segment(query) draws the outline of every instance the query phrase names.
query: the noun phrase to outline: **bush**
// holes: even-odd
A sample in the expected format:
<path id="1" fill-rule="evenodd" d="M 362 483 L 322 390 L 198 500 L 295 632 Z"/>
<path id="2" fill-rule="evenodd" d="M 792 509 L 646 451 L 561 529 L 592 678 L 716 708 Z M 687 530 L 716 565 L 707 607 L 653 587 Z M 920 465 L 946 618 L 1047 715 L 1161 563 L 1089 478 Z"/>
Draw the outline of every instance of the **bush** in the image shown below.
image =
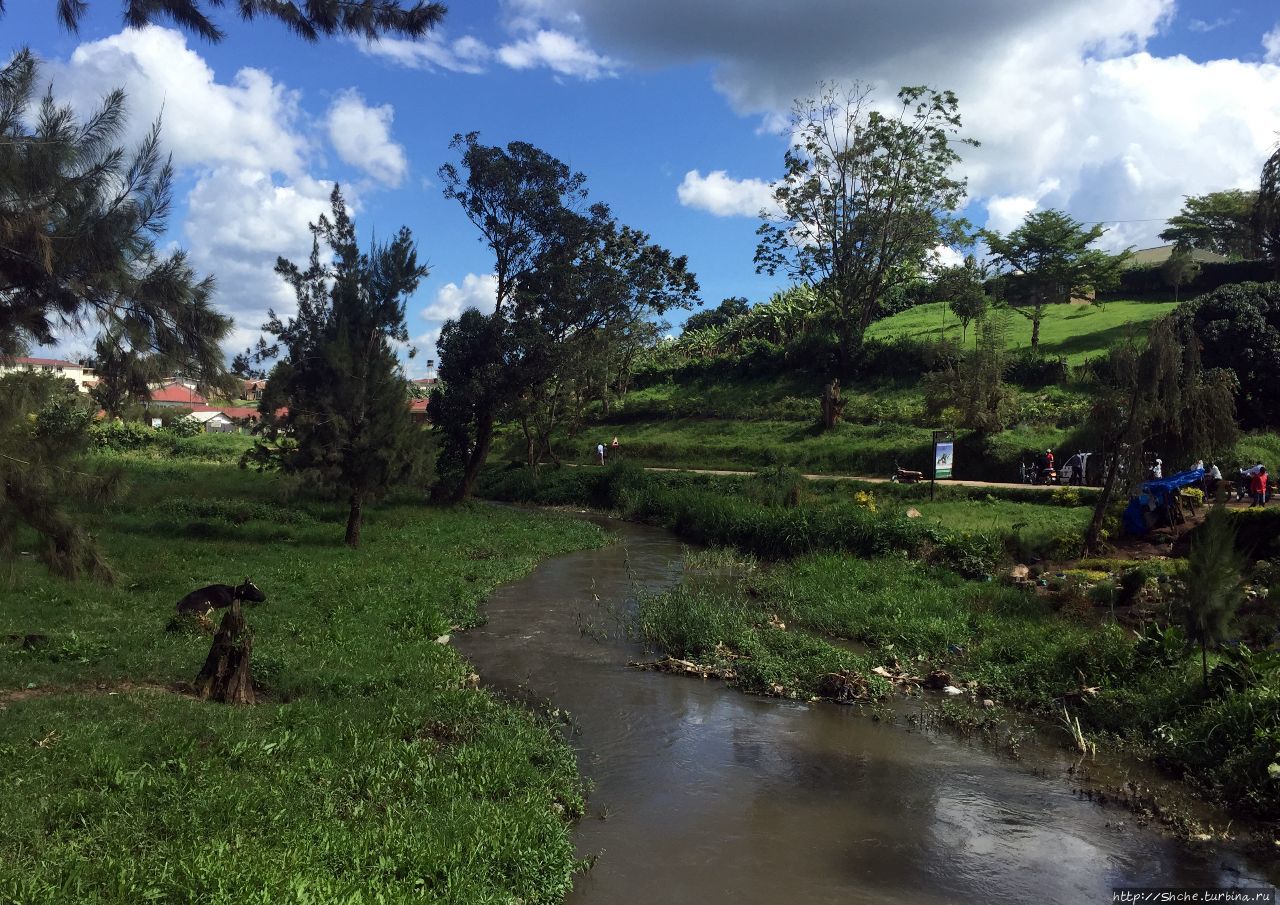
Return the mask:
<path id="1" fill-rule="evenodd" d="M 109 421 L 95 425 L 90 431 L 91 442 L 98 448 L 120 451 L 138 450 L 154 444 L 157 439 L 157 431 L 140 423 L 135 422 Z"/>
<path id="2" fill-rule="evenodd" d="M 1027 387 L 1037 387 L 1066 384 L 1070 375 L 1070 370 L 1066 357 L 1045 355 L 1038 350 L 1022 350 L 1010 356 L 1006 368 L 1006 378 L 1011 382 Z"/>

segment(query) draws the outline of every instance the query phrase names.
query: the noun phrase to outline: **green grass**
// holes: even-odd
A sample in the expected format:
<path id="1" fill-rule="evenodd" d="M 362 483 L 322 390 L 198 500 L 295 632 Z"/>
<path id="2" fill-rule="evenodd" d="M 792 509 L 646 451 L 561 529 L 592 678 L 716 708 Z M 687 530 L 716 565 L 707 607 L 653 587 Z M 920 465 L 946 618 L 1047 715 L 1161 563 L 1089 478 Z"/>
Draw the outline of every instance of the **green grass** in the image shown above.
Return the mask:
<path id="1" fill-rule="evenodd" d="M 582 811 L 582 791 L 570 749 L 543 719 L 468 686 L 468 665 L 436 636 L 479 620 L 478 605 L 492 588 L 529 570 L 541 557 L 602 542 L 601 532 L 581 521 L 479 505 L 454 510 L 428 509 L 409 497 L 371 509 L 361 551 L 343 547 L 343 508 L 306 494 L 292 482 L 207 462 L 128 457 L 133 493 L 90 523 L 122 576 L 114 588 L 54 580 L 29 560 L 17 565 L 0 592 L 0 691 L 24 690 L 36 696 L 7 703 L 0 727 L 0 784 L 7 790 L 0 814 L 0 900 L 8 902 L 511 902 L 558 902 L 570 887 L 574 860 L 567 821 Z M 199 702 L 170 690 L 200 670 L 210 637 L 165 631 L 178 598 L 207 582 L 237 582 L 248 574 L 269 595 L 247 614 L 254 634 L 254 667 L 266 702 L 246 710 Z"/>
<path id="2" fill-rule="evenodd" d="M 1003 703 L 1049 713 L 1059 712 L 1063 696 L 1083 685 L 1099 690 L 1075 709 L 1086 727 L 1130 742 L 1243 814 L 1270 819 L 1280 815 L 1280 790 L 1268 769 L 1280 756 L 1280 674 L 1273 654 L 1250 685 L 1207 692 L 1201 687 L 1198 660 L 1178 641 L 1160 655 L 1138 643 L 1132 631 L 1105 620 L 1106 609 L 1071 591 L 1055 597 L 1037 595 L 991 583 L 973 583 L 904 556 L 865 560 L 832 554 L 812 554 L 763 570 L 744 569 L 732 580 L 717 582 L 695 573 L 680 589 L 643 602 L 639 625 L 647 640 L 672 654 L 735 672 L 733 682 L 744 690 L 801 697 L 822 693 L 823 676 L 838 670 L 860 670 L 872 695 L 884 689 L 868 671 L 877 664 L 896 664 L 921 677 L 934 667 L 948 670 L 954 682 L 976 681 L 980 693 Z M 830 639 L 847 639 L 865 646 L 853 652 Z"/>
<path id="3" fill-rule="evenodd" d="M 1131 329 L 1141 334 L 1148 322 L 1171 312 L 1177 306 L 1171 302 L 1112 301 L 1099 305 L 1073 304 L 1052 305 L 1047 310 L 1041 324 L 1040 348 L 1046 355 L 1065 356 L 1072 365 L 1104 353 L 1128 334 Z M 873 324 L 868 331 L 867 337 L 886 340 L 902 337 L 937 340 L 945 337 L 960 341 L 961 325 L 943 302 L 918 306 Z M 1011 349 L 1030 349 L 1031 320 L 1011 313 L 1008 344 Z M 972 347 L 975 333 L 971 327 L 967 335 L 967 346 Z"/>

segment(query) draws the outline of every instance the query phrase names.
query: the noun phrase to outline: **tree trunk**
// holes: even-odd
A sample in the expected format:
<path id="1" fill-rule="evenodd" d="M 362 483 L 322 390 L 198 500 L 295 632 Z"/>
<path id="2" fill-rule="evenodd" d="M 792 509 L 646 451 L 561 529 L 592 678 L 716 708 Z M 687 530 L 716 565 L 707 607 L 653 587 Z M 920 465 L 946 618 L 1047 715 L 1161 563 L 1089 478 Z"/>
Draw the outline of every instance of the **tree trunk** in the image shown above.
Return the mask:
<path id="1" fill-rule="evenodd" d="M 202 699 L 241 705 L 251 705 L 257 702 L 251 675 L 252 634 L 247 630 L 242 613 L 240 600 L 236 599 L 222 621 L 203 666 L 196 679 L 196 690 Z"/>
<path id="2" fill-rule="evenodd" d="M 1201 641 L 1202 661 L 1202 681 L 1204 689 L 1208 691 L 1207 674 L 1207 639 L 1202 635 Z"/>
<path id="3" fill-rule="evenodd" d="M 1118 452 L 1109 464 L 1105 480 L 1097 501 L 1094 512 L 1085 536 L 1084 549 L 1085 554 L 1096 554 L 1098 550 L 1102 525 L 1105 519 L 1106 513 L 1114 496 L 1115 487 L 1118 477 L 1120 462 L 1120 455 Z"/>
<path id="4" fill-rule="evenodd" d="M 845 404 L 840 395 L 839 379 L 834 379 L 830 383 L 824 386 L 821 401 L 823 424 L 824 428 L 828 430 L 833 429 L 842 412 Z"/>
<path id="5" fill-rule="evenodd" d="M 363 494 L 359 492 L 352 492 L 350 499 L 350 508 L 346 528 L 345 543 L 352 548 L 358 548 L 361 542 L 362 512 Z"/>
<path id="6" fill-rule="evenodd" d="M 455 500 L 460 502 L 469 498 L 475 483 L 487 459 L 492 441 L 493 431 L 493 418 L 491 414 L 486 412 L 477 419 L 477 429 L 476 444 L 469 458 L 459 487 L 455 496 Z"/>
<path id="7" fill-rule="evenodd" d="M 1039 341 L 1040 328 L 1043 311 L 1043 307 L 1037 303 L 1033 312 L 1032 321 L 1032 325 L 1031 346 L 1032 350 L 1038 349 Z"/>

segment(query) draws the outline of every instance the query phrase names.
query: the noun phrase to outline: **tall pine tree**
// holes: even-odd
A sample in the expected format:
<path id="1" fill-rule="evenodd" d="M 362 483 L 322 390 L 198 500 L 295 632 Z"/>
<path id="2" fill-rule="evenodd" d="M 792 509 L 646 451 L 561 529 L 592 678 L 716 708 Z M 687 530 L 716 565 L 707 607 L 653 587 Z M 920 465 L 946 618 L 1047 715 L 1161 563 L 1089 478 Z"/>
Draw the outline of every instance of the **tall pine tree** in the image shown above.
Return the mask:
<path id="1" fill-rule="evenodd" d="M 404 303 L 428 271 L 417 263 L 416 246 L 408 229 L 403 227 L 389 244 L 374 244 L 363 254 L 339 187 L 331 195 L 332 219 L 324 215 L 313 227 L 313 248 L 306 270 L 281 257 L 275 268 L 295 290 L 299 312 L 286 322 L 272 312 L 264 330 L 277 338 L 274 345 L 261 347 L 257 355 L 260 362 L 278 358 L 263 393 L 260 432 L 267 442 L 259 442 L 248 458 L 262 465 L 275 465 L 343 494 L 349 503 L 345 542 L 354 548 L 360 545 L 364 505 L 410 471 L 416 455 L 418 432 L 409 419 L 406 383 L 393 344 L 408 342 Z M 322 242 L 331 254 L 322 257 Z"/>

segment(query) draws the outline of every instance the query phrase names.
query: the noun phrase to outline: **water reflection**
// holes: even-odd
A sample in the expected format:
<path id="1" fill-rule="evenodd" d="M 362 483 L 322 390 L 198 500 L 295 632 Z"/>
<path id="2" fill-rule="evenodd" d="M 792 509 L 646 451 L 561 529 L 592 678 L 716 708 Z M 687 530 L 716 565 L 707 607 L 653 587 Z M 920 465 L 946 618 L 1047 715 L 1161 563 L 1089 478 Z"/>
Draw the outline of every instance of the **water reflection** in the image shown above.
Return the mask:
<path id="1" fill-rule="evenodd" d="M 623 632 L 620 615 L 641 591 L 658 589 L 678 579 L 682 546 L 665 532 L 611 522 L 625 543 L 551 560 L 528 578 L 499 590 L 487 605 L 488 625 L 459 639 L 459 645 L 487 682 L 506 688 L 523 683 L 531 694 L 570 711 L 579 729 L 580 764 L 595 787 L 575 838 L 581 855 L 602 854 L 593 870 L 577 880 L 572 903 L 876 903 L 1032 902 L 1070 904 L 1109 901 L 1111 885 L 1231 885 L 1249 871 L 1237 857 L 1188 847 L 1141 828 L 1110 826 L 1124 817 L 1075 799 L 1066 785 L 944 734 L 923 734 L 873 722 L 850 709 L 747 697 L 710 682 L 632 670 L 625 665 L 642 654 Z"/>

